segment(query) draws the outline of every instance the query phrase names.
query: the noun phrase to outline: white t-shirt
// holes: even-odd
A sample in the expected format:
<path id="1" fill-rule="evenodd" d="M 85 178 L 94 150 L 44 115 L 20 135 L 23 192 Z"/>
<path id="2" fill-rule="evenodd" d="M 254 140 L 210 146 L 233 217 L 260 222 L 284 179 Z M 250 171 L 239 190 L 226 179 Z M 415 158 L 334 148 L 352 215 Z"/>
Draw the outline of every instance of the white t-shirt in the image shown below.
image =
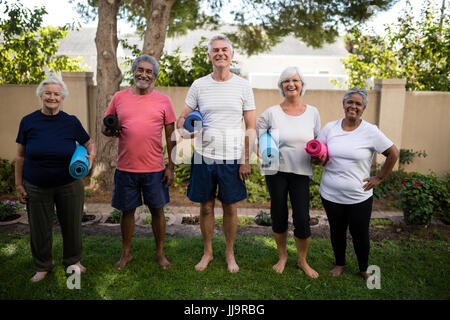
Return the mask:
<path id="1" fill-rule="evenodd" d="M 342 204 L 353 204 L 363 202 L 372 196 L 374 190 L 363 191 L 364 179 L 370 177 L 370 169 L 373 156 L 375 152 L 382 153 L 392 146 L 393 142 L 386 137 L 378 128 L 378 127 L 363 120 L 355 130 L 351 131 L 344 131 L 342 128 L 342 119 L 327 123 L 320 132 L 317 139 L 326 144 L 328 149 L 328 160 L 323 171 L 320 188 L 320 193 L 323 198 L 329 201 Z"/>
<path id="2" fill-rule="evenodd" d="M 270 128 L 270 133 L 274 139 L 278 142 L 278 148 L 280 155 L 279 161 L 266 167 L 263 164 L 262 169 L 266 176 L 275 173 L 274 171 L 288 172 L 312 177 L 313 173 L 310 156 L 306 153 L 305 149 L 307 142 L 315 138 L 319 132 L 321 125 L 319 112 L 314 106 L 306 105 L 306 109 L 303 114 L 296 116 L 289 115 L 284 112 L 279 104 L 265 110 L 258 119 L 257 124 L 258 136 L 262 135 Z"/>
<path id="3" fill-rule="evenodd" d="M 216 81 L 209 75 L 195 80 L 189 90 L 185 101 L 187 105 L 193 109 L 198 109 L 203 118 L 203 133 L 201 137 L 201 143 L 194 142 L 194 147 L 197 152 L 208 158 L 224 160 L 233 160 L 241 158 L 243 146 L 244 129 L 242 128 L 243 114 L 244 111 L 255 109 L 255 105 L 253 92 L 249 82 L 245 79 L 233 74 L 231 79 L 223 82 Z"/>

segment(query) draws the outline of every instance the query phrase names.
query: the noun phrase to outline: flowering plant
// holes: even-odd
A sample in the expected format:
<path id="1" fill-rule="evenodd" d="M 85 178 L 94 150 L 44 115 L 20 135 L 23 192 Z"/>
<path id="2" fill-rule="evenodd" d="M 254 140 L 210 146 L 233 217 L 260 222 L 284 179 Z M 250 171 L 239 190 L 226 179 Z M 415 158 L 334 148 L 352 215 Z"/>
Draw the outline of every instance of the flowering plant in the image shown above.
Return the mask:
<path id="1" fill-rule="evenodd" d="M 19 205 L 17 202 L 8 200 L 6 200 L 0 203 L 0 221 L 2 221 L 6 219 L 6 218 L 15 214 L 19 209 Z"/>
<path id="2" fill-rule="evenodd" d="M 448 216 L 449 206 L 449 182 L 447 178 L 439 179 L 432 173 L 427 175 L 415 173 L 406 178 L 402 179 L 403 186 L 400 192 L 401 207 L 404 213 L 405 222 L 409 224 L 424 225 L 429 224 L 433 216 L 437 216 L 441 218 L 445 218 Z"/>

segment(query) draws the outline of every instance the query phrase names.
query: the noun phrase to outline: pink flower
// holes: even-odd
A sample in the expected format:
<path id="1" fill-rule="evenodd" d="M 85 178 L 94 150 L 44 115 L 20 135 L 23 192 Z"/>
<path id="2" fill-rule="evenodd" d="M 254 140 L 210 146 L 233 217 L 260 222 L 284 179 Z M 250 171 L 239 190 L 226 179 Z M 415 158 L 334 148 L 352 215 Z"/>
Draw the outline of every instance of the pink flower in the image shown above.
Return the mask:
<path id="1" fill-rule="evenodd" d="M 5 204 L 9 204 L 10 202 L 11 201 L 7 200 L 6 199 Z"/>
<path id="2" fill-rule="evenodd" d="M 363 60 L 364 58 L 364 56 L 363 55 L 359 55 L 358 58 L 359 60 Z"/>
<path id="3" fill-rule="evenodd" d="M 421 186 L 421 184 L 417 182 L 416 183 L 415 181 L 414 186 Z"/>

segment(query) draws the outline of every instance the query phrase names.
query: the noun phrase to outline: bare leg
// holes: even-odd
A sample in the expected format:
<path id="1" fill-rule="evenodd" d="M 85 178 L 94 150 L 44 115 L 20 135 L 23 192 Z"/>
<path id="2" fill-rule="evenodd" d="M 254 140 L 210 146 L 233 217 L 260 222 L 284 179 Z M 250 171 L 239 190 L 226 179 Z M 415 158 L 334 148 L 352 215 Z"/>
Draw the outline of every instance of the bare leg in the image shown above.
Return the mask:
<path id="1" fill-rule="evenodd" d="M 279 254 L 279 260 L 273 267 L 274 270 L 278 273 L 283 273 L 288 257 L 286 248 L 288 231 L 287 233 L 287 231 L 283 233 L 277 233 L 273 232 Z"/>
<path id="2" fill-rule="evenodd" d="M 202 271 L 206 269 L 209 263 L 213 258 L 212 239 L 214 228 L 215 221 L 214 218 L 214 208 L 215 200 L 208 201 L 210 202 L 201 203 L 200 208 L 200 226 L 204 244 L 204 253 L 199 263 L 194 267 L 198 271 Z"/>
<path id="3" fill-rule="evenodd" d="M 336 277 L 340 276 L 343 272 L 344 270 L 344 266 L 341 266 L 337 265 L 329 272 L 332 277 Z"/>
<path id="4" fill-rule="evenodd" d="M 222 204 L 223 208 L 223 228 L 225 236 L 226 242 L 226 250 L 225 254 L 229 272 L 234 273 L 239 271 L 239 267 L 235 261 L 234 252 L 234 243 L 236 235 L 237 227 L 237 208 L 236 204 Z"/>
<path id="5" fill-rule="evenodd" d="M 298 265 L 306 274 L 307 275 L 312 278 L 318 278 L 319 274 L 313 269 L 309 266 L 306 260 L 306 258 L 309 246 L 310 240 L 311 238 L 309 237 L 305 239 L 300 239 L 294 236 L 298 253 Z"/>
<path id="6" fill-rule="evenodd" d="M 165 228 L 166 224 L 165 221 L 164 208 L 149 208 L 152 215 L 152 228 L 155 240 L 156 247 L 157 253 L 157 259 L 159 263 L 163 269 L 168 269 L 171 265 L 165 256 L 164 252 L 164 248 Z"/>
<path id="7" fill-rule="evenodd" d="M 131 251 L 131 246 L 133 231 L 134 233 L 135 219 L 134 215 L 136 208 L 131 210 L 122 212 L 121 220 L 120 225 L 121 223 L 121 229 L 123 249 L 121 258 L 116 264 L 116 269 L 122 270 L 126 265 L 126 264 L 132 260 Z"/>

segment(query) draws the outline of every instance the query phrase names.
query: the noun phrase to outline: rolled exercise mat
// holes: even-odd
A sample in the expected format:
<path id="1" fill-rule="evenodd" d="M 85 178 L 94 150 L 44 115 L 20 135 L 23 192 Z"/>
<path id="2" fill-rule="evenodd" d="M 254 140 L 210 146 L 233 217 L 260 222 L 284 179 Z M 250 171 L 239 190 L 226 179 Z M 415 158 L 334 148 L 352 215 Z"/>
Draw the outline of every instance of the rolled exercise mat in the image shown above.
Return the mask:
<path id="1" fill-rule="evenodd" d="M 77 143 L 76 148 L 72 156 L 71 161 L 69 167 L 69 172 L 72 177 L 76 179 L 78 179 L 82 178 L 88 174 L 89 170 L 89 161 L 87 157 L 86 158 L 87 153 L 87 149 L 83 146 L 82 146 Z"/>
<path id="2" fill-rule="evenodd" d="M 259 137 L 259 143 L 260 151 L 263 162 L 268 163 L 273 163 L 279 160 L 279 152 L 278 147 L 276 142 L 273 138 L 270 133 L 265 133 Z"/>
<path id="3" fill-rule="evenodd" d="M 105 127 L 111 130 L 115 130 L 119 128 L 120 127 L 119 122 L 119 121 L 116 115 L 107 115 L 103 120 L 103 124 L 104 122 Z"/>
<path id="4" fill-rule="evenodd" d="M 325 154 L 326 155 L 325 160 L 323 165 L 325 165 L 328 159 L 327 146 L 320 141 L 316 139 L 313 139 L 308 142 L 306 146 L 305 150 L 311 157 L 320 158 Z"/>
<path id="5" fill-rule="evenodd" d="M 203 120 L 201 114 L 198 110 L 194 110 L 189 114 L 185 120 L 184 124 L 184 128 L 190 132 L 194 132 L 196 128 L 198 132 L 201 128 L 203 124 Z"/>

